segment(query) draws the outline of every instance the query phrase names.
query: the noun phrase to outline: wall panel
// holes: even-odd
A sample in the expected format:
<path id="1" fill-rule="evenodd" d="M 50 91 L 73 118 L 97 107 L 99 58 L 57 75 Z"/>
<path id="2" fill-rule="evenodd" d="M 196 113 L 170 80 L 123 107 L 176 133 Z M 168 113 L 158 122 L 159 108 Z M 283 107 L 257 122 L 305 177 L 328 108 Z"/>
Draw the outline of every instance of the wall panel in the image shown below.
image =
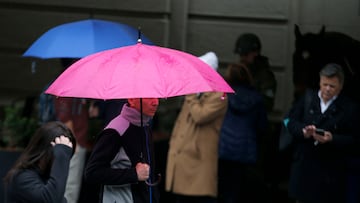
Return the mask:
<path id="1" fill-rule="evenodd" d="M 35 40 L 48 30 L 53 27 L 67 22 L 79 20 L 88 18 L 86 15 L 78 14 L 72 14 L 53 12 L 41 11 L 43 12 L 34 12 L 30 10 L 1 10 L 1 12 L 4 17 L 0 19 L 0 26 L 7 28 L 0 31 L 0 46 L 9 47 L 16 49 L 20 49 L 25 51 Z"/>
<path id="2" fill-rule="evenodd" d="M 39 60 L 27 58 L 22 58 L 17 55 L 7 54 L 0 54 L 1 63 L 0 74 L 0 103 L 2 103 L 2 99 L 10 100 L 21 99 L 30 96 L 38 95 L 47 83 L 56 78 L 56 76 L 62 71 L 59 60 L 55 59 L 51 60 Z M 37 72 L 32 73 L 32 62 L 36 61 L 35 70 Z"/>
<path id="3" fill-rule="evenodd" d="M 288 31 L 287 26 L 279 25 L 247 24 L 249 23 L 232 23 L 208 21 L 190 20 L 188 27 L 188 32 L 187 49 L 196 54 L 200 54 L 209 50 L 215 50 L 224 62 L 234 62 L 234 54 L 233 52 L 235 43 L 239 35 L 243 33 L 249 32 L 257 34 L 262 42 L 263 50 L 263 54 L 269 57 L 270 61 L 273 66 L 278 66 L 283 67 L 287 64 L 288 50 L 287 52 L 288 47 L 287 40 Z"/>
<path id="4" fill-rule="evenodd" d="M 35 40 L 48 30 L 54 27 L 62 24 L 79 20 L 88 19 L 88 16 L 84 14 L 70 13 L 46 12 L 37 12 L 17 10 L 0 10 L 0 11 L 4 17 L 0 19 L 0 27 L 6 27 L 6 29 L 1 29 L 0 34 L 0 46 L 9 47 L 16 49 L 26 50 Z M 147 37 L 149 37 L 154 43 L 163 45 L 166 39 L 164 30 L 168 28 L 169 21 L 162 19 L 152 19 L 128 17 L 118 17 L 102 15 L 95 15 L 94 18 L 109 20 L 116 22 L 123 23 L 136 27 L 140 26 Z M 9 25 L 9 19 L 11 19 L 11 23 Z"/>
<path id="5" fill-rule="evenodd" d="M 224 0 L 220 1 L 214 0 L 190 0 L 189 12 L 192 14 L 205 15 L 211 15 L 231 17 L 256 18 L 261 18 L 277 20 L 287 20 L 289 15 L 289 8 L 290 1 L 286 0 L 269 0 L 265 1 L 261 0 L 241 0 L 243 1 L 235 0 Z"/>
<path id="6" fill-rule="evenodd" d="M 53 10 L 62 10 L 66 13 L 66 9 L 73 8 L 92 9 L 95 11 L 100 9 L 111 10 L 135 11 L 144 12 L 170 12 L 169 0 L 154 0 L 150 1 L 136 0 L 100 0 L 102 1 L 94 0 L 76 0 L 78 1 L 70 0 L 53 1 L 45 0 L 10 0 L 12 1 L 4 0 L 0 0 L 0 4 L 4 5 L 17 6 L 26 6 L 30 9 L 36 9 L 37 6 L 39 10 L 43 7 L 47 7 Z"/>
<path id="7" fill-rule="evenodd" d="M 165 18 L 150 18 L 130 17 L 120 17 L 104 15 L 95 15 L 94 18 L 97 18 L 116 22 L 123 23 L 127 24 L 136 28 L 140 27 L 143 34 L 149 38 L 154 44 L 161 46 L 166 46 L 168 43 L 168 38 L 166 35 L 167 31 L 169 28 L 170 23 L 169 19 Z"/>

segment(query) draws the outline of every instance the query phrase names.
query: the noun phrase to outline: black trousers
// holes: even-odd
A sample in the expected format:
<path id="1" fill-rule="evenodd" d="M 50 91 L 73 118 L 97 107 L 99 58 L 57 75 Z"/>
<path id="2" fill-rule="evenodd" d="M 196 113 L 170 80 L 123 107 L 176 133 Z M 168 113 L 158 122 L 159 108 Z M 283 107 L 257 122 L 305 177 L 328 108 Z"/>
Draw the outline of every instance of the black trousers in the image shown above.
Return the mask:
<path id="1" fill-rule="evenodd" d="M 219 159 L 219 167 L 218 171 L 219 175 L 218 186 L 218 203 L 251 203 L 264 202 L 268 201 L 267 196 L 265 184 L 261 174 L 261 172 L 255 164 L 243 164 L 239 162 Z"/>
<path id="2" fill-rule="evenodd" d="M 179 195 L 175 195 L 175 203 L 215 203 L 217 202 L 216 198 L 211 197 L 207 196 L 189 196 Z"/>

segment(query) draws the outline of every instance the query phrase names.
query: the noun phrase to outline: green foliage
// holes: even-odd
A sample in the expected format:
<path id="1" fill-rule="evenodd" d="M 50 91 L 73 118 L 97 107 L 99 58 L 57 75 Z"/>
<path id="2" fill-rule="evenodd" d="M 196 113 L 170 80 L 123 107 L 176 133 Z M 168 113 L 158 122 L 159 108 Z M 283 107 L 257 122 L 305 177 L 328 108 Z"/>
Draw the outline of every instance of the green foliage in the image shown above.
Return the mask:
<path id="1" fill-rule="evenodd" d="M 1 130 L 0 141 L 1 147 L 16 148 L 23 148 L 25 147 L 38 126 L 36 119 L 32 118 L 23 117 L 21 114 L 23 108 L 13 105 L 15 106 L 5 106 L 4 111 L 5 115 L 3 120 L 0 121 L 1 126 Z"/>

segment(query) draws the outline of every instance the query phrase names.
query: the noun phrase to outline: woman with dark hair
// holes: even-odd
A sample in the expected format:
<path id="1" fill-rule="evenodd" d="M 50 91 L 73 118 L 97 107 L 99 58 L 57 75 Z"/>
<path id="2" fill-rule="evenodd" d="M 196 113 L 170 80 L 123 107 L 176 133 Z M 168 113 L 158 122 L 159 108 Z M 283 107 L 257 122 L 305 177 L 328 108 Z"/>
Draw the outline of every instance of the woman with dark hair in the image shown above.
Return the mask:
<path id="1" fill-rule="evenodd" d="M 76 141 L 71 131 L 62 123 L 58 121 L 44 123 L 35 133 L 28 145 L 15 164 L 9 171 L 4 180 L 6 189 L 5 200 L 6 203 L 18 202 L 35 203 L 49 202 L 58 203 L 66 203 L 67 201 L 64 197 L 65 187 L 69 169 L 69 163 L 75 149 Z"/>
<path id="2" fill-rule="evenodd" d="M 259 192 L 249 188 L 254 181 L 249 178 L 256 168 L 258 147 L 257 144 L 258 136 L 265 131 L 267 124 L 267 118 L 266 109 L 261 94 L 255 89 L 253 77 L 246 66 L 238 64 L 231 64 L 227 69 L 224 78 L 235 91 L 235 94 L 228 94 L 228 106 L 220 132 L 219 149 L 219 196 L 218 203 L 235 202 L 247 202 L 255 197 L 250 196 Z"/>

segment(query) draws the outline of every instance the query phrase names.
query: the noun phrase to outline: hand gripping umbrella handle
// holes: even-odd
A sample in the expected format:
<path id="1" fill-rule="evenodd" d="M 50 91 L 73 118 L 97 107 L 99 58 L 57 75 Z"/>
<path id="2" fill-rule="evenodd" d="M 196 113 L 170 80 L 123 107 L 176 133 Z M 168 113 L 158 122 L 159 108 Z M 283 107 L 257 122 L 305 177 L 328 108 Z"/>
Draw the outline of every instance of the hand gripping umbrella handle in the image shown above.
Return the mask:
<path id="1" fill-rule="evenodd" d="M 161 181 L 161 174 L 158 174 L 158 179 L 153 183 L 150 181 L 146 180 L 145 182 L 147 185 L 153 187 L 151 186 L 155 186 L 158 185 Z"/>

